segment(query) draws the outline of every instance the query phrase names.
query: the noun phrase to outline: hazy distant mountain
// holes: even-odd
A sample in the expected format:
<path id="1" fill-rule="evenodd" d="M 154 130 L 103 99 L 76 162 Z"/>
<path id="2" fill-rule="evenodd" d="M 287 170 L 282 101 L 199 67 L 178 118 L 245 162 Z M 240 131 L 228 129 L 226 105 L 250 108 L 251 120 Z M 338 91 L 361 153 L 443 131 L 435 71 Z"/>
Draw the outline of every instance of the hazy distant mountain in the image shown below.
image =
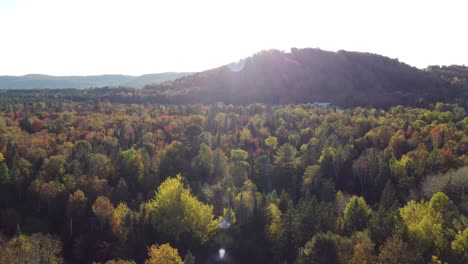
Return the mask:
<path id="1" fill-rule="evenodd" d="M 407 105 L 424 105 L 436 101 L 455 101 L 461 99 L 462 91 L 440 76 L 440 72 L 435 68 L 423 70 L 411 66 L 394 59 L 375 54 L 367 53 L 342 51 L 334 52 L 307 48 L 309 49 L 292 49 L 290 53 L 276 50 L 263 51 L 236 63 L 179 78 L 169 84 L 160 84 L 147 86 L 144 93 L 151 94 L 163 93 L 168 98 L 173 98 L 173 102 L 213 102 L 222 101 L 228 103 L 246 103 L 261 102 L 277 104 L 294 103 L 301 103 L 321 101 L 343 106 L 351 106 L 362 105 L 382 107 L 400 104 Z"/>
<path id="2" fill-rule="evenodd" d="M 164 73 L 148 74 L 140 76 L 120 75 L 107 75 L 85 76 L 54 76 L 37 74 L 33 74 L 21 76 L 0 76 L 0 89 L 24 89 L 47 88 L 55 89 L 66 88 L 82 88 L 112 86 L 130 86 L 139 88 L 149 84 L 156 84 L 168 81 L 171 81 L 177 78 L 185 76 L 191 73 L 183 73 L 170 72 Z"/>

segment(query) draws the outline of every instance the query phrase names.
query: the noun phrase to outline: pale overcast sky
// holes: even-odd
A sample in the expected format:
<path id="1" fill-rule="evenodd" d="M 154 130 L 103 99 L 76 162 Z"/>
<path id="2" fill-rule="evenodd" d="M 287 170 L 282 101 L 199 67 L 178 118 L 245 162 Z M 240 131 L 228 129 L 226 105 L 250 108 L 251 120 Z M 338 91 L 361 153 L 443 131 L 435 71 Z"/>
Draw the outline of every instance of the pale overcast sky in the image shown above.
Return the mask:
<path id="1" fill-rule="evenodd" d="M 317 1 L 273 1 L 238 0 L 234 1 L 212 0 L 168 0 L 164 1 L 150 0 L 0 0 L 0 75 L 20 75 L 34 73 L 57 75 L 88 75 L 114 73 L 138 75 L 148 73 L 172 71 L 200 71 L 236 61 L 261 50 L 274 48 L 288 51 L 292 47 L 316 47 L 327 50 L 344 50 L 364 51 L 382 54 L 421 68 L 432 65 L 468 64 L 468 1 L 458 0 L 350 1 L 323 0 Z"/>

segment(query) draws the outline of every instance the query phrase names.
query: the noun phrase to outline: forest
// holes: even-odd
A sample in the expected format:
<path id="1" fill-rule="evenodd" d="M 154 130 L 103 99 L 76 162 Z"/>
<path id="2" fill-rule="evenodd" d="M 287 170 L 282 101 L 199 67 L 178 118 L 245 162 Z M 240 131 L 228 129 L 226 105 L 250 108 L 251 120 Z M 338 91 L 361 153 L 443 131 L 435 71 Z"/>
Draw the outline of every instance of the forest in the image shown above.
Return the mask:
<path id="1" fill-rule="evenodd" d="M 215 102 L 192 104 L 161 104 L 144 97 L 153 87 L 142 90 L 122 89 L 8 91 L 0 94 L 0 263 L 103 263 L 107 264 L 156 263 L 404 263 L 468 263 L 468 132 L 468 119 L 463 104 L 424 101 L 423 105 L 383 107 L 319 107 L 309 103 L 284 104 L 254 103 L 234 104 Z M 436 73 L 453 82 L 453 88 L 466 86 L 465 79 L 453 80 L 451 68 L 433 68 L 426 74 Z"/>

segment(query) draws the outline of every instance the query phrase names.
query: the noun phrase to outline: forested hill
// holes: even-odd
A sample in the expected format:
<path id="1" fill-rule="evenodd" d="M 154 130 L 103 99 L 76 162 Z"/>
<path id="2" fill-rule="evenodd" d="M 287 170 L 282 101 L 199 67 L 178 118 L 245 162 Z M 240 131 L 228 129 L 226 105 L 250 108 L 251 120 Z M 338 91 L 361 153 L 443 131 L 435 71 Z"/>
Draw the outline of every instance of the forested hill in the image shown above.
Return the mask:
<path id="1" fill-rule="evenodd" d="M 171 81 L 175 79 L 191 73 L 167 72 L 169 73 L 164 73 L 148 74 L 140 76 L 122 75 L 106 75 L 84 76 L 56 76 L 37 74 L 32 74 L 21 76 L 0 76 L 0 89 L 24 89 L 47 88 L 53 89 L 74 88 L 84 88 L 110 86 L 123 86 L 142 87 L 145 85 Z"/>
<path id="2" fill-rule="evenodd" d="M 375 54 L 344 51 L 333 52 L 316 49 L 292 49 L 290 53 L 273 50 L 260 52 L 237 63 L 193 74 L 179 73 L 150 74 L 137 77 L 121 75 L 111 75 L 80 77 L 55 77 L 40 75 L 31 75 L 20 77 L 16 81 L 8 79 L 13 77 L 0 76 L 0 89 L 7 87 L 16 89 L 0 92 L 0 100 L 28 102 L 33 101 L 68 100 L 82 102 L 142 103 L 177 104 L 190 104 L 223 102 L 229 104 L 245 104 L 255 103 L 278 104 L 296 104 L 316 102 L 329 102 L 337 106 L 346 108 L 359 106 L 388 109 L 393 106 L 400 105 L 426 108 L 437 102 L 454 103 L 464 107 L 468 105 L 468 66 L 430 66 L 425 69 L 419 69 L 393 59 Z M 71 89 L 55 90 L 61 88 L 103 87 L 107 88 L 83 89 Z M 53 89 L 28 91 L 21 89 L 47 87 Z"/>
<path id="3" fill-rule="evenodd" d="M 375 54 L 343 51 L 333 52 L 316 49 L 298 49 L 293 48 L 290 53 L 275 50 L 263 51 L 237 63 L 224 66 L 180 78 L 169 84 L 152 85 L 145 87 L 151 91 L 159 90 L 172 91 L 172 95 L 183 101 L 210 102 L 223 101 L 229 103 L 250 103 L 254 102 L 277 103 L 301 103 L 317 101 L 324 101 L 343 106 L 370 106 L 385 107 L 398 104 L 411 105 L 424 105 L 437 101 L 455 101 L 460 96 L 460 90 L 439 76 L 439 69 L 433 67 L 433 71 L 417 69 L 397 60 Z"/>

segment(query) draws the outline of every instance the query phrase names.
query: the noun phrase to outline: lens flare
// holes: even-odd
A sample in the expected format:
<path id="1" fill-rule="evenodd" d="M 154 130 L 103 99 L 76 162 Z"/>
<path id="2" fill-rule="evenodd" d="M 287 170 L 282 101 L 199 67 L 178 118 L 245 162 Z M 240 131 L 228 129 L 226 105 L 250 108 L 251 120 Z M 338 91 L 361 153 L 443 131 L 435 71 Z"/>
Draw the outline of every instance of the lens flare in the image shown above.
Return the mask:
<path id="1" fill-rule="evenodd" d="M 226 252 L 224 248 L 220 248 L 218 251 L 220 259 L 223 259 L 225 255 Z"/>
<path id="2" fill-rule="evenodd" d="M 240 61 L 229 64 L 228 67 L 232 72 L 239 72 L 243 70 L 245 66 L 246 63 L 245 58 L 244 60 L 240 60 Z"/>

